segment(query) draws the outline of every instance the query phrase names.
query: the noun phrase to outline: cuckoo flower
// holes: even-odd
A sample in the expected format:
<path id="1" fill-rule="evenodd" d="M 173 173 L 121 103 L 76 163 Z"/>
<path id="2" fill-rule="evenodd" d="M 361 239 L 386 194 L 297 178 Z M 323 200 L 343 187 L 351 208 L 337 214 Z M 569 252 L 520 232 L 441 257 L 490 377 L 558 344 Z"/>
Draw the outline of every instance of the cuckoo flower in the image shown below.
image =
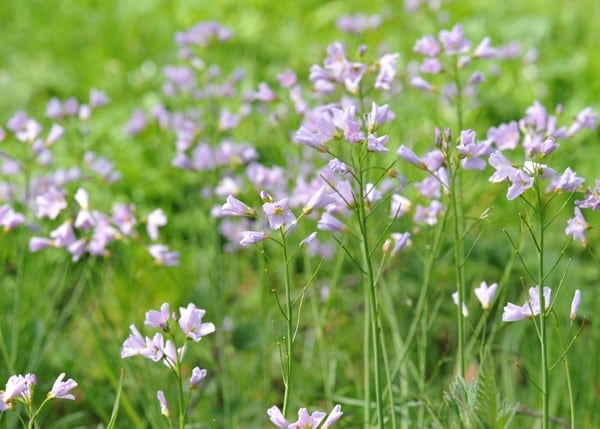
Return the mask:
<path id="1" fill-rule="evenodd" d="M 506 322 L 519 321 L 540 314 L 541 308 L 539 300 L 539 286 L 536 286 L 529 289 L 529 297 L 525 305 L 519 306 L 509 302 L 504 308 L 502 320 Z M 551 291 L 551 287 L 544 286 L 543 291 L 544 301 L 546 310 L 550 307 Z"/>

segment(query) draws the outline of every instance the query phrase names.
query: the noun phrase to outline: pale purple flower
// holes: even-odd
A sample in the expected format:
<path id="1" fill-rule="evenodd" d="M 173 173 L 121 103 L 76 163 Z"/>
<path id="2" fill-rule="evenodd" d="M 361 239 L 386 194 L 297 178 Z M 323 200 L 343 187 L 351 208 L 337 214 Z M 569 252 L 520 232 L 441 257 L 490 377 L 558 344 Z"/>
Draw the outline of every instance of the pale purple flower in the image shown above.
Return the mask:
<path id="1" fill-rule="evenodd" d="M 158 237 L 158 229 L 163 226 L 167 225 L 167 218 L 162 209 L 159 208 L 154 210 L 147 216 L 146 227 L 148 234 L 152 240 L 156 240 Z"/>
<path id="2" fill-rule="evenodd" d="M 442 65 L 440 61 L 436 58 L 425 58 L 422 62 L 422 63 L 419 69 L 421 73 L 433 74 L 437 74 L 441 73 L 442 69 Z"/>
<path id="3" fill-rule="evenodd" d="M 147 127 L 148 123 L 145 115 L 143 111 L 136 109 L 132 114 L 127 124 L 125 125 L 124 132 L 127 136 L 135 136 L 139 134 Z"/>
<path id="4" fill-rule="evenodd" d="M 186 350 L 186 346 L 185 345 L 176 350 L 174 343 L 169 339 L 165 343 L 163 350 L 164 355 L 163 358 L 163 364 L 167 367 L 171 369 L 175 369 L 178 362 L 182 362 L 183 356 Z"/>
<path id="5" fill-rule="evenodd" d="M 501 150 L 511 150 L 516 148 L 520 140 L 520 132 L 516 121 L 512 121 L 505 124 L 501 124 L 497 127 L 491 127 L 487 132 L 487 139 L 496 145 L 497 149 Z"/>
<path id="6" fill-rule="evenodd" d="M 388 104 L 386 104 L 379 106 L 374 102 L 372 102 L 372 107 L 371 112 L 367 114 L 367 124 L 369 133 L 376 132 L 377 128 L 387 122 L 393 118 L 393 113 L 391 112 Z"/>
<path id="7" fill-rule="evenodd" d="M 416 206 L 414 215 L 413 220 L 418 223 L 424 223 L 430 225 L 434 225 L 438 223 L 438 218 L 443 212 L 443 207 L 442 203 L 437 200 L 432 200 L 429 206 L 426 207 L 419 205 Z"/>
<path id="8" fill-rule="evenodd" d="M 24 223 L 25 219 L 24 215 L 20 213 L 14 211 L 11 205 L 6 204 L 1 206 L 0 207 L 0 226 L 2 226 L 5 232 L 9 231 L 18 226 Z"/>
<path id="9" fill-rule="evenodd" d="M 89 209 L 89 201 L 87 192 L 84 189 L 80 188 L 76 191 L 74 198 L 80 206 L 80 210 L 78 213 L 74 222 L 75 227 L 86 231 L 92 228 L 95 224 L 95 220 L 92 214 Z"/>
<path id="10" fill-rule="evenodd" d="M 334 407 L 327 417 L 325 421 L 321 426 L 320 428 L 323 429 L 328 429 L 331 425 L 335 423 L 340 419 L 343 414 L 341 410 L 341 405 L 338 404 L 334 406 Z"/>
<path id="11" fill-rule="evenodd" d="M 396 68 L 397 62 L 399 55 L 398 53 L 384 54 L 379 60 L 379 72 L 376 78 L 374 86 L 375 89 L 384 90 L 390 90 L 392 82 L 395 77 L 397 72 Z"/>
<path id="12" fill-rule="evenodd" d="M 167 401 L 163 391 L 158 389 L 157 394 L 157 399 L 158 399 L 161 412 L 162 415 L 168 418 L 170 414 Z"/>
<path id="13" fill-rule="evenodd" d="M 489 164 L 494 167 L 496 171 L 489 179 L 490 182 L 501 182 L 513 176 L 517 170 L 505 156 L 499 151 L 494 151 L 489 157 Z"/>
<path id="14" fill-rule="evenodd" d="M 483 310 L 488 310 L 497 290 L 498 284 L 494 283 L 488 286 L 484 280 L 477 289 L 476 287 L 474 291 L 477 298 L 480 302 L 482 306 Z"/>
<path id="15" fill-rule="evenodd" d="M 336 173 L 341 174 L 347 174 L 350 170 L 348 166 L 343 162 L 337 159 L 338 158 L 334 158 L 329 161 L 328 166 L 330 170 Z"/>
<path id="16" fill-rule="evenodd" d="M 282 414 L 280 410 L 277 406 L 273 406 L 267 410 L 267 413 L 271 422 L 276 426 L 281 429 L 288 429 L 289 425 L 288 421 L 285 418 Z"/>
<path id="17" fill-rule="evenodd" d="M 16 397 L 21 395 L 26 392 L 29 388 L 28 379 L 21 375 L 12 375 L 8 379 L 3 392 L 0 397 L 0 403 L 8 404 Z"/>
<path id="18" fill-rule="evenodd" d="M 585 199 L 576 201 L 575 203 L 578 207 L 585 208 L 591 208 L 595 211 L 598 211 L 600 208 L 600 179 L 595 179 L 595 185 L 593 188 L 589 188 L 585 195 Z"/>
<path id="19" fill-rule="evenodd" d="M 76 239 L 72 226 L 71 221 L 67 220 L 57 228 L 50 232 L 50 236 L 53 240 L 53 245 L 56 247 L 66 247 L 73 243 Z"/>
<path id="20" fill-rule="evenodd" d="M 585 179 L 577 176 L 575 172 L 569 167 L 559 176 L 556 176 L 552 181 L 548 189 L 549 192 L 554 192 L 558 193 L 563 192 L 573 192 L 577 190 L 585 181 Z"/>
<path id="21" fill-rule="evenodd" d="M 426 166 L 424 162 L 409 148 L 408 148 L 403 145 L 401 145 L 398 149 L 396 153 L 399 157 L 421 169 L 426 170 Z"/>
<path id="22" fill-rule="evenodd" d="M 168 321 L 171 319 L 171 315 L 168 303 L 163 303 L 160 308 L 160 311 L 154 310 L 150 310 L 146 313 L 144 325 L 157 328 L 166 329 L 168 325 Z"/>
<path id="23" fill-rule="evenodd" d="M 502 318 L 503 321 L 509 322 L 522 320 L 540 314 L 541 308 L 539 300 L 539 286 L 529 288 L 529 297 L 526 303 L 522 307 L 509 302 L 504 308 L 504 312 Z M 546 310 L 550 307 L 551 291 L 551 287 L 543 286 L 544 306 Z"/>
<path id="24" fill-rule="evenodd" d="M 507 200 L 513 200 L 516 198 L 528 189 L 532 187 L 534 183 L 534 178 L 521 169 L 516 169 L 512 175 L 508 178 L 512 183 L 508 190 L 507 195 Z"/>
<path id="25" fill-rule="evenodd" d="M 159 244 L 155 244 L 148 247 L 148 250 L 151 256 L 153 257 L 156 264 L 162 266 L 179 266 L 179 258 L 180 254 L 176 251 L 170 251 L 169 247 L 165 245 Z"/>
<path id="26" fill-rule="evenodd" d="M 571 125 L 568 130 L 568 135 L 571 136 L 578 132 L 582 128 L 595 129 L 598 118 L 598 116 L 589 106 L 576 115 L 576 117 L 574 121 Z"/>
<path id="27" fill-rule="evenodd" d="M 581 290 L 577 289 L 574 294 L 574 296 L 571 304 L 570 315 L 570 320 L 575 320 L 576 314 L 579 308 L 581 301 Z"/>
<path id="28" fill-rule="evenodd" d="M 237 114 L 232 113 L 226 109 L 222 109 L 220 113 L 219 122 L 218 127 L 219 131 L 224 131 L 233 129 L 238 126 L 241 120 L 241 116 Z"/>
<path id="29" fill-rule="evenodd" d="M 54 119 L 60 119 L 63 115 L 62 104 L 57 97 L 53 97 L 49 99 L 49 100 L 46 106 L 45 114 L 47 118 Z"/>
<path id="30" fill-rule="evenodd" d="M 442 30 L 439 34 L 439 39 L 443 45 L 447 55 L 453 55 L 465 53 L 469 51 L 471 43 L 468 39 L 465 38 L 464 31 L 460 24 L 456 24 L 450 31 L 446 30 Z"/>
<path id="31" fill-rule="evenodd" d="M 412 209 L 412 202 L 406 198 L 398 194 L 394 193 L 391 198 L 390 217 L 395 218 L 402 216 L 408 212 Z"/>
<path id="32" fill-rule="evenodd" d="M 133 230 L 136 224 L 137 220 L 134 213 L 135 211 L 135 204 L 128 204 L 117 203 L 113 205 L 113 210 L 112 221 L 120 230 L 125 236 L 129 236 Z"/>
<path id="33" fill-rule="evenodd" d="M 302 246 L 307 245 L 312 242 L 316 239 L 317 233 L 315 232 L 310 233 L 307 237 L 300 241 L 299 245 Z"/>
<path id="34" fill-rule="evenodd" d="M 410 235 L 409 231 L 404 233 L 392 233 L 391 236 L 390 242 L 388 247 L 391 247 L 390 256 L 394 256 L 405 247 L 410 244 Z"/>
<path id="35" fill-rule="evenodd" d="M 415 182 L 414 185 L 418 192 L 422 196 L 430 199 L 437 198 L 441 198 L 441 184 L 439 180 L 434 177 L 429 176 L 419 182 Z"/>
<path id="36" fill-rule="evenodd" d="M 433 85 L 423 78 L 419 76 L 414 76 L 410 79 L 409 83 L 411 87 L 429 92 L 433 92 L 437 89 Z"/>
<path id="37" fill-rule="evenodd" d="M 469 315 L 469 311 L 464 301 L 462 304 L 462 313 L 464 317 L 468 317 Z M 459 301 L 459 298 L 458 291 L 457 291 L 452 294 L 453 303 L 454 301 L 455 305 L 458 305 Z"/>
<path id="38" fill-rule="evenodd" d="M 34 253 L 40 250 L 45 249 L 54 245 L 54 241 L 52 239 L 43 237 L 32 237 L 29 242 L 29 251 L 33 253 Z"/>
<path id="39" fill-rule="evenodd" d="M 263 203 L 263 210 L 268 219 L 269 223 L 271 229 L 278 229 L 285 225 L 292 225 L 296 223 L 296 218 L 291 211 L 288 206 L 289 201 L 288 198 L 283 198 L 279 200 L 271 203 Z"/>
<path id="40" fill-rule="evenodd" d="M 427 35 L 422 37 L 416 41 L 413 47 L 413 52 L 419 53 L 426 56 L 433 57 L 437 56 L 440 53 L 441 49 L 437 39 L 431 35 Z"/>
<path id="41" fill-rule="evenodd" d="M 565 230 L 565 234 L 570 235 L 575 239 L 579 239 L 585 247 L 586 245 L 587 247 L 588 241 L 584 234 L 586 230 L 590 227 L 583 216 L 579 207 L 574 207 L 574 213 L 575 213 L 574 217 L 568 220 L 566 229 Z"/>
<path id="42" fill-rule="evenodd" d="M 192 371 L 192 374 L 190 378 L 190 385 L 192 388 L 198 386 L 206 376 L 207 374 L 207 370 L 205 369 L 201 369 L 198 367 L 194 367 Z"/>
<path id="43" fill-rule="evenodd" d="M 162 360 L 165 354 L 165 347 L 164 338 L 161 333 L 156 333 L 153 338 L 145 337 L 145 345 L 143 349 L 140 349 L 139 354 L 142 356 L 155 362 Z"/>
<path id="44" fill-rule="evenodd" d="M 334 216 L 327 212 L 324 212 L 319 220 L 317 224 L 317 228 L 321 230 L 329 231 L 334 232 L 347 232 L 348 230 L 347 226 L 340 221 Z"/>
<path id="45" fill-rule="evenodd" d="M 101 90 L 95 88 L 91 88 L 89 96 L 89 106 L 93 109 L 106 105 L 109 101 L 109 100 L 105 92 Z"/>
<path id="46" fill-rule="evenodd" d="M 187 338 L 189 338 L 196 342 L 200 341 L 203 336 L 213 333 L 215 330 L 215 325 L 212 323 L 202 323 L 202 319 L 206 312 L 205 310 L 196 308 L 195 304 L 189 303 L 186 308 L 180 307 L 180 317 L 178 321 L 179 325 L 185 334 Z"/>
<path id="47" fill-rule="evenodd" d="M 313 210 L 323 208 L 330 204 L 335 203 L 336 199 L 334 196 L 327 193 L 328 187 L 323 185 L 312 195 L 304 207 L 303 206 L 302 212 L 305 216 L 313 212 Z"/>
<path id="48" fill-rule="evenodd" d="M 47 217 L 51 219 L 56 219 L 60 212 L 67 207 L 67 204 L 64 192 L 56 187 L 51 187 L 43 195 L 38 195 L 35 199 L 35 213 L 37 218 Z"/>
<path id="49" fill-rule="evenodd" d="M 375 134 L 369 134 L 367 138 L 367 150 L 371 152 L 388 152 L 388 148 L 384 146 L 389 140 L 389 136 L 385 135 L 379 137 Z"/>
<path id="50" fill-rule="evenodd" d="M 272 89 L 271 89 L 267 83 L 261 82 L 258 87 L 258 91 L 252 95 L 253 99 L 265 102 L 271 102 L 275 100 L 276 96 Z"/>
<path id="51" fill-rule="evenodd" d="M 239 243 L 241 247 L 246 247 L 250 245 L 259 243 L 269 238 L 268 234 L 263 231 L 242 231 L 241 234 L 242 238 Z"/>
<path id="52" fill-rule="evenodd" d="M 52 145 L 59 139 L 63 136 L 65 131 L 63 127 L 57 124 L 53 124 L 46 139 L 45 143 L 48 147 Z"/>
<path id="53" fill-rule="evenodd" d="M 485 81 L 485 77 L 484 74 L 477 70 L 473 72 L 469 78 L 467 83 L 470 85 L 476 85 Z"/>
<path id="54" fill-rule="evenodd" d="M 321 411 L 316 411 L 311 414 L 309 414 L 306 408 L 301 408 L 298 412 L 298 420 L 295 422 L 290 424 L 289 428 L 308 429 L 317 428 L 320 424 L 327 414 Z"/>
<path id="55" fill-rule="evenodd" d="M 131 332 L 127 339 L 124 342 L 121 351 L 121 358 L 125 358 L 141 354 L 141 353 L 146 347 L 146 342 L 144 338 L 133 324 L 130 327 Z"/>
<path id="56" fill-rule="evenodd" d="M 297 78 L 296 74 L 293 70 L 288 68 L 283 72 L 277 76 L 278 79 L 281 86 L 285 88 L 291 88 L 295 86 L 297 82 Z"/>
<path id="57" fill-rule="evenodd" d="M 497 56 L 497 50 L 491 46 L 491 40 L 489 37 L 485 37 L 475 49 L 473 53 L 473 57 L 484 59 L 488 59 Z"/>
<path id="58" fill-rule="evenodd" d="M 492 151 L 491 146 L 491 142 L 486 141 L 476 142 L 475 137 L 476 135 L 474 130 L 462 130 L 460 137 L 460 142 L 457 148 L 462 158 L 460 162 L 461 166 L 465 169 L 483 170 L 487 164 L 481 157 L 488 155 Z"/>
<path id="59" fill-rule="evenodd" d="M 344 15 L 339 17 L 336 22 L 336 25 L 338 29 L 344 32 L 356 34 L 361 34 L 370 29 L 378 28 L 382 20 L 379 15 L 374 15 L 368 16 L 362 13 L 358 13 L 354 15 Z"/>
<path id="60" fill-rule="evenodd" d="M 74 380 L 70 378 L 65 382 L 62 381 L 66 373 L 61 373 L 56 380 L 51 390 L 48 394 L 48 398 L 54 398 L 74 400 L 75 396 L 69 392 L 79 385 Z"/>

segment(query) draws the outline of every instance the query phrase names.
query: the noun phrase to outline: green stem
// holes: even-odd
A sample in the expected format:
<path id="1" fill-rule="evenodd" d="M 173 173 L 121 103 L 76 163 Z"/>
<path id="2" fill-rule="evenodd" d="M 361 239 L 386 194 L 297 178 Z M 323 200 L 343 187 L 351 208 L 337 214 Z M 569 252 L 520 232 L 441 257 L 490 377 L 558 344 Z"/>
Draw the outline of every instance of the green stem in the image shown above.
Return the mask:
<path id="1" fill-rule="evenodd" d="M 376 407 L 378 418 L 378 424 L 380 428 L 384 429 L 384 409 L 382 395 L 380 359 L 381 347 L 379 306 L 377 295 L 374 271 L 370 255 L 371 255 L 368 237 L 367 215 L 365 203 L 364 186 L 364 171 L 361 164 L 358 173 L 358 209 L 357 214 L 360 230 L 362 256 L 366 280 L 368 304 L 368 318 L 370 326 L 370 346 L 373 356 L 374 377 Z M 393 407 L 391 411 L 393 415 Z"/>
<path id="2" fill-rule="evenodd" d="M 289 398 L 292 382 L 293 361 L 292 356 L 292 350 L 294 330 L 293 321 L 292 296 L 290 275 L 288 254 L 287 249 L 285 232 L 282 226 L 280 229 L 282 246 L 284 259 L 285 273 L 284 281 L 286 300 L 286 315 L 285 315 L 287 328 L 286 341 L 286 376 L 284 381 L 285 387 L 283 406 L 282 414 L 286 416 L 289 403 Z"/>
<path id="3" fill-rule="evenodd" d="M 454 261 L 455 267 L 456 287 L 458 294 L 457 312 L 458 326 L 458 375 L 464 378 L 466 366 L 465 345 L 465 318 L 462 311 L 463 303 L 465 303 L 464 270 L 463 264 L 464 260 L 464 248 L 463 231 L 464 227 L 463 222 L 462 205 L 458 202 L 461 198 L 461 192 L 458 174 L 460 168 L 456 167 L 452 174 L 450 197 L 454 218 L 453 228 L 454 242 Z"/>
<path id="4" fill-rule="evenodd" d="M 539 248 L 537 252 L 538 260 L 538 287 L 540 308 L 539 321 L 539 332 L 541 360 L 542 392 L 542 428 L 547 429 L 549 426 L 549 382 L 546 334 L 546 305 L 543 292 L 544 272 L 544 216 L 542 204 L 542 197 L 539 182 L 536 180 L 536 186 L 538 225 L 538 242 Z"/>

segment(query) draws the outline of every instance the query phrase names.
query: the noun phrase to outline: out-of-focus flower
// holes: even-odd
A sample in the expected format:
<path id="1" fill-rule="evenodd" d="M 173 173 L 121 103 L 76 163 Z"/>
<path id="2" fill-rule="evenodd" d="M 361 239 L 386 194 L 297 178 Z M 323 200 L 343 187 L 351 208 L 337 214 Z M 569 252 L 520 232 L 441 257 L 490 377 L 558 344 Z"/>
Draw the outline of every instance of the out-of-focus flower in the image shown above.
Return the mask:
<path id="1" fill-rule="evenodd" d="M 179 252 L 175 251 L 170 251 L 168 246 L 160 244 L 155 244 L 148 247 L 149 254 L 154 258 L 155 264 L 163 266 L 175 266 L 179 265 Z"/>
<path id="2" fill-rule="evenodd" d="M 579 308 L 581 301 L 581 290 L 577 289 L 574 294 L 574 296 L 571 304 L 570 315 L 570 320 L 575 320 L 576 314 Z"/>
<path id="3" fill-rule="evenodd" d="M 462 307 L 462 313 L 464 317 L 468 317 L 469 316 L 469 312 L 465 302 L 463 300 Z M 457 291 L 452 294 L 452 296 L 453 302 L 457 305 L 458 305 L 459 299 L 458 291 Z"/>
<path id="4" fill-rule="evenodd" d="M 158 399 L 161 412 L 161 414 L 168 418 L 169 416 L 170 418 L 170 413 L 168 408 L 168 404 L 165 396 L 163 391 L 158 389 L 157 394 L 157 399 Z"/>

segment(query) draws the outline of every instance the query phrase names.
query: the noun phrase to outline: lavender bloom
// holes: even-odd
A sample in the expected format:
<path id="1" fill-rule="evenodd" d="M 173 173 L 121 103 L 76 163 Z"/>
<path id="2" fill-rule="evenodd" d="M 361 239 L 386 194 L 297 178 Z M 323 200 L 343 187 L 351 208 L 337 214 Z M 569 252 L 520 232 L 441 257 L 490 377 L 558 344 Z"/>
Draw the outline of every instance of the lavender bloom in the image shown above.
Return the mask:
<path id="1" fill-rule="evenodd" d="M 167 218 L 162 209 L 154 209 L 147 217 L 146 228 L 148 234 L 152 240 L 156 240 L 158 237 L 158 229 L 163 226 L 167 225 Z"/>
<path id="2" fill-rule="evenodd" d="M 574 171 L 569 167 L 567 167 L 563 174 L 554 178 L 551 183 L 548 189 L 549 192 L 554 192 L 558 193 L 563 192 L 573 192 L 577 190 L 585 181 L 585 179 L 578 177 Z"/>
<path id="3" fill-rule="evenodd" d="M 193 388 L 197 386 L 203 381 L 207 374 L 207 370 L 205 369 L 201 369 L 198 367 L 194 367 L 192 371 L 192 374 L 190 380 L 190 386 Z"/>
<path id="4" fill-rule="evenodd" d="M 507 149 L 511 150 L 516 148 L 520 140 L 520 134 L 517 122 L 513 121 L 506 124 L 501 124 L 497 127 L 491 127 L 487 133 L 487 139 L 493 143 L 495 143 L 497 148 L 501 151 Z"/>
<path id="5" fill-rule="evenodd" d="M 62 104 L 57 97 L 53 97 L 48 100 L 45 112 L 46 117 L 50 119 L 61 119 L 63 115 Z"/>
<path id="6" fill-rule="evenodd" d="M 435 74 L 437 74 L 441 73 L 442 69 L 442 65 L 440 61 L 436 58 L 427 58 L 425 59 L 424 59 L 419 69 L 422 73 Z"/>
<path id="7" fill-rule="evenodd" d="M 269 86 L 269 85 L 262 81 L 259 85 L 257 92 L 252 95 L 253 99 L 265 102 L 271 102 L 276 99 L 276 95 Z"/>
<path id="8" fill-rule="evenodd" d="M 399 56 L 398 52 L 391 54 L 386 54 L 382 56 L 379 60 L 379 72 L 376 78 L 374 86 L 375 89 L 386 90 L 386 91 L 391 89 L 391 85 L 395 77 L 397 72 L 396 67 Z"/>
<path id="9" fill-rule="evenodd" d="M 171 317 L 168 303 L 163 303 L 160 308 L 160 311 L 154 310 L 149 310 L 146 314 L 144 323 L 146 326 L 163 329 L 167 329 L 168 322 Z"/>
<path id="10" fill-rule="evenodd" d="M 574 294 L 574 296 L 571 304 L 570 315 L 570 319 L 571 321 L 575 320 L 576 314 L 579 308 L 581 301 L 581 293 L 579 289 L 577 289 Z"/>
<path id="11" fill-rule="evenodd" d="M 138 135 L 147 127 L 148 123 L 145 115 L 143 111 L 136 109 L 132 114 L 127 124 L 125 125 L 124 132 L 127 136 L 134 136 Z"/>
<path id="12" fill-rule="evenodd" d="M 393 257 L 394 256 L 405 247 L 410 244 L 410 235 L 409 231 L 404 233 L 391 233 L 391 239 L 386 240 L 384 244 L 384 252 L 390 251 L 390 255 Z"/>
<path id="13" fill-rule="evenodd" d="M 57 228 L 50 232 L 50 236 L 53 240 L 53 245 L 56 247 L 66 247 L 73 243 L 76 239 L 70 220 L 67 220 Z"/>
<path id="14" fill-rule="evenodd" d="M 371 112 L 367 116 L 367 124 L 369 133 L 374 133 L 379 127 L 393 118 L 393 113 L 391 112 L 388 103 L 381 106 L 377 106 L 376 102 L 372 102 L 372 108 Z"/>
<path id="15" fill-rule="evenodd" d="M 48 398 L 54 398 L 74 400 L 75 395 L 68 393 L 78 385 L 74 380 L 70 378 L 65 382 L 62 381 L 66 373 L 61 373 L 56 380 L 51 390 L 48 394 Z"/>
<path id="16" fill-rule="evenodd" d="M 240 246 L 244 247 L 261 242 L 269 238 L 268 234 L 263 231 L 241 231 L 242 238 L 240 241 Z"/>
<path id="17" fill-rule="evenodd" d="M 539 300 L 539 286 L 536 286 L 529 289 L 529 297 L 527 302 L 521 307 L 509 302 L 504 308 L 504 312 L 502 318 L 503 321 L 509 322 L 522 320 L 540 314 L 541 308 Z M 544 286 L 543 291 L 545 310 L 546 310 L 550 307 L 551 291 L 550 287 Z"/>
<path id="18" fill-rule="evenodd" d="M 271 229 L 278 229 L 285 225 L 292 225 L 296 223 L 296 218 L 293 214 L 288 207 L 289 198 L 283 198 L 275 202 L 263 204 L 263 210 L 267 217 L 270 225 Z"/>
<path id="19" fill-rule="evenodd" d="M 582 128 L 595 129 L 598 118 L 597 114 L 589 107 L 585 108 L 585 109 L 578 113 L 573 123 L 569 128 L 567 134 L 570 136 L 572 136 L 578 132 Z"/>
<path id="20" fill-rule="evenodd" d="M 497 56 L 497 50 L 491 46 L 491 41 L 489 37 L 485 37 L 476 48 L 472 55 L 476 58 L 487 59 Z"/>
<path id="21" fill-rule="evenodd" d="M 326 192 L 328 188 L 324 184 L 312 195 L 304 207 L 303 206 L 302 213 L 305 215 L 311 214 L 313 210 L 323 208 L 330 204 L 335 203 L 336 200 L 334 196 L 327 194 Z"/>
<path id="22" fill-rule="evenodd" d="M 336 173 L 341 174 L 347 174 L 350 170 L 348 166 L 344 163 L 336 158 L 334 158 L 329 161 L 328 166 L 330 170 Z"/>
<path id="23" fill-rule="evenodd" d="M 29 246 L 29 250 L 32 254 L 40 250 L 45 249 L 54 245 L 54 241 L 51 239 L 43 237 L 33 237 L 30 239 Z"/>
<path id="24" fill-rule="evenodd" d="M 231 113 L 228 109 L 222 109 L 220 114 L 218 128 L 219 131 L 224 131 L 233 129 L 238 126 L 241 120 L 241 115 Z"/>
<path id="25" fill-rule="evenodd" d="M 0 397 L 0 404 L 8 405 L 12 400 L 26 392 L 29 388 L 27 378 L 21 375 L 14 375 L 8 378 L 4 391 Z"/>
<path id="26" fill-rule="evenodd" d="M 186 308 L 180 307 L 180 317 L 178 322 L 186 337 L 196 342 L 200 341 L 203 336 L 213 333 L 215 330 L 215 325 L 212 323 L 202 323 L 202 319 L 206 312 L 205 310 L 196 308 L 195 304 L 189 303 Z"/>
<path id="27" fill-rule="evenodd" d="M 494 151 L 490 156 L 488 161 L 491 166 L 495 168 L 496 172 L 489 178 L 489 181 L 494 183 L 503 181 L 510 178 L 515 174 L 517 170 L 503 154 L 499 151 Z"/>
<path id="28" fill-rule="evenodd" d="M 113 210 L 112 221 L 120 230 L 125 236 L 129 236 L 136 224 L 137 220 L 134 214 L 135 206 L 131 204 L 129 205 L 118 203 L 113 206 Z"/>
<path id="29" fill-rule="evenodd" d="M 427 168 L 425 164 L 412 150 L 408 148 L 403 145 L 401 145 L 398 149 L 396 154 L 401 158 L 410 163 L 416 166 L 421 169 L 425 170 Z"/>
<path id="30" fill-rule="evenodd" d="M 532 187 L 535 179 L 522 170 L 516 169 L 513 174 L 509 179 L 512 183 L 508 190 L 507 195 L 507 200 L 513 200 L 516 198 L 528 189 Z"/>
<path id="31" fill-rule="evenodd" d="M 45 145 L 47 146 L 51 146 L 63 136 L 65 131 L 63 127 L 57 124 L 53 124 L 51 128 L 45 141 Z"/>
<path id="32" fill-rule="evenodd" d="M 321 217 L 317 224 L 317 228 L 321 230 L 329 231 L 334 232 L 347 232 L 348 230 L 347 226 L 345 225 L 335 217 L 329 213 L 324 212 Z"/>
<path id="33" fill-rule="evenodd" d="M 175 251 L 170 251 L 167 245 L 155 244 L 148 247 L 148 250 L 151 256 L 153 257 L 156 264 L 162 266 L 179 266 L 179 252 Z"/>
<path id="34" fill-rule="evenodd" d="M 579 207 L 575 207 L 574 210 L 575 216 L 568 220 L 567 226 L 565 230 L 565 234 L 572 235 L 573 239 L 579 239 L 585 247 L 589 243 L 584 234 L 585 230 L 589 228 L 589 224 L 588 224 L 583 216 Z"/>
<path id="35" fill-rule="evenodd" d="M 382 20 L 379 15 L 368 16 L 362 13 L 358 13 L 354 15 L 344 15 L 339 17 L 336 22 L 336 25 L 339 30 L 348 33 L 357 34 L 361 34 L 370 29 L 376 28 L 380 26 Z"/>
<path id="36" fill-rule="evenodd" d="M 35 201 L 36 205 L 35 212 L 37 218 L 47 217 L 51 219 L 56 219 L 60 212 L 68 206 L 63 191 L 54 187 L 51 187 L 43 194 L 36 197 Z"/>
<path id="37" fill-rule="evenodd" d="M 488 286 L 484 280 L 477 289 L 476 287 L 474 291 L 477 298 L 480 302 L 482 306 L 483 310 L 487 310 L 490 308 L 490 304 L 496 292 L 498 285 L 496 282 Z"/>
<path id="38" fill-rule="evenodd" d="M 443 212 L 443 207 L 442 203 L 436 200 L 433 200 L 428 207 L 426 207 L 419 205 L 416 206 L 415 212 L 413 220 L 418 223 L 425 223 L 429 225 L 434 225 L 438 222 L 438 218 Z"/>
<path id="39" fill-rule="evenodd" d="M 281 429 L 288 429 L 289 425 L 288 421 L 285 418 L 277 406 L 273 406 L 267 410 L 267 414 L 271 422 L 276 426 Z"/>
<path id="40" fill-rule="evenodd" d="M 89 97 L 89 106 L 93 109 L 106 105 L 109 101 L 109 100 L 105 92 L 91 87 Z"/>
<path id="41" fill-rule="evenodd" d="M 170 417 L 170 413 L 168 408 L 168 404 L 165 396 L 163 391 L 158 389 L 157 394 L 157 399 L 158 399 L 161 412 L 162 415 L 166 417 Z"/>
<path id="42" fill-rule="evenodd" d="M 443 30 L 439 33 L 439 39 L 443 45 L 447 55 L 453 55 L 465 53 L 469 50 L 471 43 L 464 35 L 464 30 L 460 24 L 456 24 L 451 31 Z"/>
<path id="43" fill-rule="evenodd" d="M 395 218 L 402 216 L 408 212 L 412 209 L 412 202 L 406 198 L 398 194 L 394 193 L 391 198 L 390 217 Z"/>
<path id="44" fill-rule="evenodd" d="M 420 89 L 429 92 L 434 92 L 436 89 L 433 85 L 421 77 L 419 76 L 414 76 L 410 79 L 409 83 L 413 88 Z"/>
<path id="45" fill-rule="evenodd" d="M 415 182 L 414 185 L 418 192 L 422 196 L 430 199 L 437 198 L 441 198 L 441 185 L 439 180 L 434 177 L 427 177 L 420 182 Z"/>
<path id="46" fill-rule="evenodd" d="M 413 52 L 419 53 L 426 56 L 433 57 L 438 56 L 441 50 L 440 46 L 438 42 L 432 35 L 427 35 L 422 37 L 416 41 L 413 47 Z"/>
<path id="47" fill-rule="evenodd" d="M 578 207 L 585 208 L 591 208 L 595 211 L 598 211 L 600 208 L 600 179 L 596 179 L 594 188 L 588 189 L 585 195 L 585 199 L 576 201 L 575 203 Z"/>
<path id="48" fill-rule="evenodd" d="M 319 427 L 320 422 L 326 417 L 326 413 L 320 411 L 316 411 L 311 414 L 309 414 L 306 408 L 301 408 L 298 412 L 298 420 L 295 422 L 290 424 L 290 427 L 294 428 L 298 428 L 309 429 Z"/>
<path id="49" fill-rule="evenodd" d="M 131 333 L 128 337 L 123 344 L 121 351 L 121 358 L 125 358 L 140 354 L 145 350 L 146 346 L 146 342 L 144 338 L 133 324 L 130 327 Z"/>
<path id="50" fill-rule="evenodd" d="M 302 246 L 307 245 L 313 242 L 316 238 L 317 234 L 316 232 L 313 232 L 310 234 L 302 240 L 300 241 L 299 246 Z"/>
<path id="51" fill-rule="evenodd" d="M 21 213 L 15 212 L 11 205 L 7 204 L 0 206 L 0 226 L 2 226 L 5 232 L 7 232 L 20 225 L 24 223 L 25 217 Z"/>
<path id="52" fill-rule="evenodd" d="M 484 170 L 486 163 L 481 157 L 488 155 L 491 151 L 491 143 L 486 141 L 478 142 L 475 141 L 475 131 L 471 130 L 462 130 L 460 137 L 460 142 L 457 148 L 462 156 L 460 163 L 464 169 Z"/>
<path id="53" fill-rule="evenodd" d="M 163 359 L 165 347 L 163 334 L 159 333 L 156 333 L 153 338 L 145 337 L 145 344 L 144 348 L 139 351 L 140 355 L 155 362 L 157 362 Z"/>
<path id="54" fill-rule="evenodd" d="M 385 147 L 385 144 L 389 141 L 389 137 L 386 135 L 379 137 L 375 134 L 369 134 L 367 138 L 367 150 L 371 152 L 388 152 L 388 148 Z"/>
<path id="55" fill-rule="evenodd" d="M 293 70 L 288 68 L 283 72 L 277 76 L 278 79 L 281 86 L 285 88 L 291 88 L 295 86 L 297 82 L 297 78 L 296 74 Z"/>

